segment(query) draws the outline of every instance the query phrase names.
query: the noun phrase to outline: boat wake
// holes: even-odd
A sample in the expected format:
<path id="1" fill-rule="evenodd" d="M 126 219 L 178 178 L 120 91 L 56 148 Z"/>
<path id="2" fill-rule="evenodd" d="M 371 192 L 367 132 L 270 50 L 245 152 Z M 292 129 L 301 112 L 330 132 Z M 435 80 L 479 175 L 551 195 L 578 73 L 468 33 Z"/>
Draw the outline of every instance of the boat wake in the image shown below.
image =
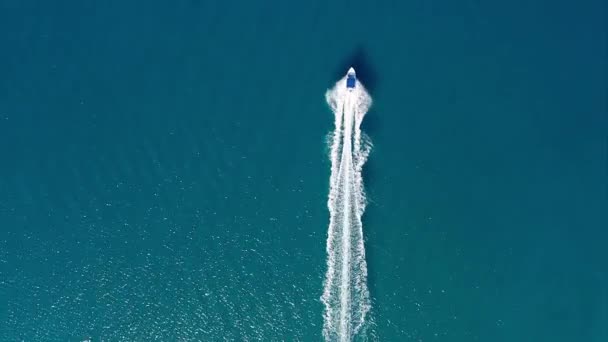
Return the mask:
<path id="1" fill-rule="evenodd" d="M 371 141 L 361 132 L 360 125 L 371 103 L 371 98 L 361 84 L 356 80 L 356 86 L 352 83 L 354 76 L 354 69 L 352 79 L 346 76 L 337 82 L 334 88 L 327 91 L 326 99 L 335 115 L 335 129 L 329 139 L 331 165 L 330 188 L 328 202 L 330 217 L 326 250 L 328 255 L 326 276 L 324 282 L 324 290 L 321 298 L 325 306 L 323 335 L 326 341 L 350 341 L 364 335 L 366 316 L 371 306 L 367 284 L 367 271 L 361 218 L 366 204 L 361 171 L 371 149 Z"/>

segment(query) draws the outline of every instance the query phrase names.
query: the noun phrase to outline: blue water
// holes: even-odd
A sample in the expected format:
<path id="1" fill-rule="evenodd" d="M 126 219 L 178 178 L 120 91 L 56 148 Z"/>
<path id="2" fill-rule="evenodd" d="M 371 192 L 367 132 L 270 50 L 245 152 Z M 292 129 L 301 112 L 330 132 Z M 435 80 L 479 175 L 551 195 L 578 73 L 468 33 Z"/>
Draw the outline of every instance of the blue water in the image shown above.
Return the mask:
<path id="1" fill-rule="evenodd" d="M 362 126 L 375 145 L 363 172 L 368 204 L 363 222 L 371 303 L 367 339 L 390 341 L 608 341 L 608 216 L 606 3 L 599 1 L 514 1 L 491 4 L 479 1 L 281 2 L 148 1 L 144 3 L 112 0 L 55 2 L 0 0 L 0 341 L 173 341 L 192 340 L 215 341 L 319 341 L 323 335 L 323 282 L 326 270 L 327 204 L 330 166 L 326 139 L 334 120 L 323 96 L 352 63 L 375 101 Z"/>

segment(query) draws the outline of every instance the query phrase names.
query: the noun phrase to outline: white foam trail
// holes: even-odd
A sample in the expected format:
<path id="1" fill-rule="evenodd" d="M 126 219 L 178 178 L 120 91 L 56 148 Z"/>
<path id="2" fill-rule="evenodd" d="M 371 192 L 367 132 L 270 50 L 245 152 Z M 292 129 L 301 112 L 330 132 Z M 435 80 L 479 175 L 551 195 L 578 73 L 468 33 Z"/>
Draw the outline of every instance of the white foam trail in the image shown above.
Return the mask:
<path id="1" fill-rule="evenodd" d="M 371 98 L 359 81 L 351 92 L 346 89 L 346 77 L 336 83 L 335 87 L 326 93 L 326 99 L 335 115 L 335 129 L 330 140 L 331 146 L 330 152 L 331 170 L 328 204 L 330 215 L 327 244 L 327 271 L 324 283 L 324 291 L 321 298 L 325 306 L 323 335 L 327 341 L 350 341 L 362 332 L 370 306 L 369 294 L 366 281 L 367 275 L 361 217 L 365 208 L 365 199 L 361 171 L 371 148 L 371 142 L 361 133 L 360 124 L 371 103 Z"/>

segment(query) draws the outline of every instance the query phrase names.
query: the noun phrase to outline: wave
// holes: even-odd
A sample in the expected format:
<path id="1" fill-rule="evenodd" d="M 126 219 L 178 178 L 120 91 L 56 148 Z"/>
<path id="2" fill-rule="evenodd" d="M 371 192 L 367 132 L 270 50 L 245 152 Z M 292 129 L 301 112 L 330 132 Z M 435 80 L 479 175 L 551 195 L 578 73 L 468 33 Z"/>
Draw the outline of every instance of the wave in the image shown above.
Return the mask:
<path id="1" fill-rule="evenodd" d="M 362 168 L 371 150 L 371 141 L 361 132 L 360 125 L 372 101 L 365 89 L 357 80 L 355 89 L 346 89 L 346 77 L 337 82 L 335 86 L 326 92 L 326 100 L 335 115 L 335 128 L 329 140 L 330 148 L 331 171 L 328 204 L 330 215 L 327 243 L 327 270 L 324 282 L 324 290 L 321 299 L 325 306 L 323 335 L 326 341 L 349 341 L 364 333 L 366 318 L 371 306 L 367 284 L 367 270 L 363 237 L 363 228 L 361 218 L 365 209 L 366 201 L 362 177 Z"/>

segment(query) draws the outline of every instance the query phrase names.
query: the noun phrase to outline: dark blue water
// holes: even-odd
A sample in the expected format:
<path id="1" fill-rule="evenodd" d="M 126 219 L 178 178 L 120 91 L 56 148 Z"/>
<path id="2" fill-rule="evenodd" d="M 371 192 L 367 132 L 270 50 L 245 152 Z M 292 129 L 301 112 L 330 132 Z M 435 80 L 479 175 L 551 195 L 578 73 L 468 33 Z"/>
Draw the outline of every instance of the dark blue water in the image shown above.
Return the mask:
<path id="1" fill-rule="evenodd" d="M 321 340 L 323 306 L 320 300 L 325 269 L 329 172 L 326 139 L 334 120 L 323 95 L 352 63 L 375 101 L 362 126 L 375 145 L 364 173 L 369 202 L 364 221 L 372 309 L 368 338 L 385 341 L 604 341 L 608 339 L 608 214 L 606 5 L 601 1 L 518 1 L 492 5 L 481 1 L 335 2 L 268 2 L 152 1 L 55 2 L 0 0 L 0 341 L 34 341 Z"/>

